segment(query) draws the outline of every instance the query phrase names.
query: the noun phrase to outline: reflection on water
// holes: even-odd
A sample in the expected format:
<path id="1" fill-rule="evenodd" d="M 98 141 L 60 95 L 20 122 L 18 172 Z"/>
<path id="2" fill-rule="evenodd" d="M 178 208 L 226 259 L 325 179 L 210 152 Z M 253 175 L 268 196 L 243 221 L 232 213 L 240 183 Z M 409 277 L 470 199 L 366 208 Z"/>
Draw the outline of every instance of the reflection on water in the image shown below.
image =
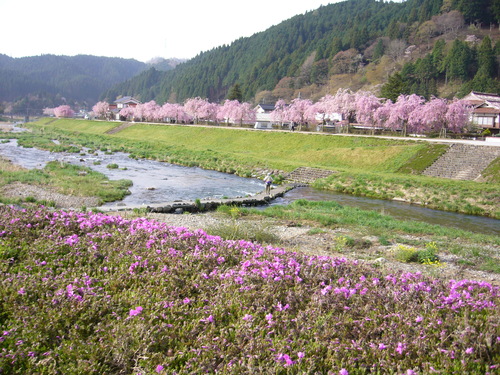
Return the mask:
<path id="1" fill-rule="evenodd" d="M 233 197 L 253 195 L 263 190 L 263 183 L 256 179 L 249 179 L 208 170 L 178 166 L 150 160 L 137 160 L 129 158 L 126 153 L 116 153 L 111 156 L 99 151 L 97 155 L 84 155 L 61 153 L 53 153 L 32 148 L 17 147 L 16 139 L 6 143 L 0 143 L 0 153 L 8 158 L 13 162 L 26 168 L 43 168 L 48 161 L 56 160 L 86 166 L 104 174 L 111 179 L 128 179 L 132 181 L 131 194 L 120 203 L 127 205 L 145 205 L 180 200 L 191 200 L 209 198 Z M 303 199 L 319 201 L 335 201 L 343 205 L 353 206 L 368 210 L 373 210 L 390 215 L 398 219 L 419 221 L 459 228 L 475 232 L 496 235 L 500 234 L 500 220 L 429 209 L 421 206 L 398 202 L 359 197 L 331 192 L 316 190 L 312 188 L 297 188 L 290 191 L 283 197 L 273 201 L 271 205 L 280 205 L 287 204 L 297 199 Z M 118 169 L 107 169 L 108 164 L 118 164 Z M 107 205 L 116 205 L 115 201 Z"/>

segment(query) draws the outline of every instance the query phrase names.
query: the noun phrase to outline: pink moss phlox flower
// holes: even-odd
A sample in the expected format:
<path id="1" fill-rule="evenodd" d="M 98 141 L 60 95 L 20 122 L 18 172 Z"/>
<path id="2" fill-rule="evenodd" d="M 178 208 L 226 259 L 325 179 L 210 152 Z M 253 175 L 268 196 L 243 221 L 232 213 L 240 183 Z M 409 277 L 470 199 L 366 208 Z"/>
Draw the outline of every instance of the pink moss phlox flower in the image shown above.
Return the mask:
<path id="1" fill-rule="evenodd" d="M 276 357 L 278 361 L 283 362 L 285 367 L 292 366 L 296 362 L 292 360 L 288 354 L 284 354 L 280 353 Z"/>
<path id="2" fill-rule="evenodd" d="M 164 366 L 160 365 L 159 364 L 156 368 L 156 372 L 159 373 L 160 373 L 164 370 Z"/>
<path id="3" fill-rule="evenodd" d="M 396 348 L 396 352 L 397 352 L 401 355 L 403 354 L 406 349 L 406 345 L 400 342 L 399 341 Z"/>
<path id="4" fill-rule="evenodd" d="M 140 306 L 136 307 L 135 309 L 131 309 L 129 313 L 129 316 L 136 316 L 141 314 L 143 310 L 144 309 Z"/>
<path id="5" fill-rule="evenodd" d="M 349 373 L 346 369 L 342 368 L 339 372 L 339 375 L 349 375 Z"/>
<path id="6" fill-rule="evenodd" d="M 65 243 L 71 246 L 79 242 L 79 238 L 77 234 L 72 234 L 74 235 L 69 236 L 65 239 Z"/>
<path id="7" fill-rule="evenodd" d="M 200 319 L 200 322 L 211 323 L 215 322 L 214 321 L 213 315 L 210 315 L 206 318 L 204 318 Z"/>
<path id="8" fill-rule="evenodd" d="M 78 293 L 80 292 L 81 294 L 81 288 L 75 289 L 72 284 L 69 284 L 66 288 L 67 295 L 69 298 L 73 298 L 79 301 L 80 301 L 84 298 Z"/>
<path id="9" fill-rule="evenodd" d="M 280 311 L 284 311 L 290 308 L 289 304 L 287 304 L 283 306 L 280 301 L 279 303 L 278 301 L 277 307 L 276 305 L 276 310 Z"/>
<path id="10" fill-rule="evenodd" d="M 253 316 L 249 314 L 245 314 L 245 315 L 242 319 L 246 321 L 250 321 L 253 320 Z"/>

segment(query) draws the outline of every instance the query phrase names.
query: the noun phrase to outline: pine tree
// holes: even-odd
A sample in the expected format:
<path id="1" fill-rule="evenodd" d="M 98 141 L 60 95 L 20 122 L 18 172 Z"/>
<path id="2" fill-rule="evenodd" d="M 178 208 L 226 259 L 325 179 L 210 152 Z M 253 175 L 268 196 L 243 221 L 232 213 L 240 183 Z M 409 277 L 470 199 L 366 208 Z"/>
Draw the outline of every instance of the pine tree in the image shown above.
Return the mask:
<path id="1" fill-rule="evenodd" d="M 236 84 L 232 86 L 227 97 L 228 100 L 237 100 L 240 102 L 242 102 L 242 97 L 243 97 L 241 89 L 239 84 L 237 82 Z"/>
<path id="2" fill-rule="evenodd" d="M 469 76 L 469 70 L 470 66 L 473 62 L 472 56 L 472 52 L 466 43 L 461 41 L 457 39 L 453 43 L 452 47 L 448 53 L 445 59 L 446 73 L 448 78 L 457 78 L 462 80 L 466 80 Z"/>
<path id="3" fill-rule="evenodd" d="M 432 58 L 432 62 L 435 68 L 438 73 L 443 73 L 445 69 L 444 62 L 445 57 L 444 52 L 446 46 L 446 42 L 442 39 L 439 39 L 435 44 L 431 53 Z"/>
<path id="4" fill-rule="evenodd" d="M 384 55 L 385 49 L 384 44 L 382 39 L 379 39 L 374 49 L 373 56 L 373 60 L 375 60 L 375 61 L 379 59 Z"/>
<path id="5" fill-rule="evenodd" d="M 384 98 L 389 99 L 394 102 L 395 102 L 400 95 L 406 92 L 406 86 L 404 82 L 400 73 L 396 72 L 388 78 L 388 82 L 382 86 L 381 90 L 381 94 Z"/>
<path id="6" fill-rule="evenodd" d="M 478 49 L 478 74 L 481 73 L 488 77 L 494 77 L 496 70 L 496 62 L 495 53 L 492 47 L 491 39 L 487 35 L 481 43 Z"/>
<path id="7" fill-rule="evenodd" d="M 492 0 L 459 0 L 457 8 L 463 15 L 466 21 L 471 22 L 489 22 L 491 18 L 489 12 L 489 6 Z"/>

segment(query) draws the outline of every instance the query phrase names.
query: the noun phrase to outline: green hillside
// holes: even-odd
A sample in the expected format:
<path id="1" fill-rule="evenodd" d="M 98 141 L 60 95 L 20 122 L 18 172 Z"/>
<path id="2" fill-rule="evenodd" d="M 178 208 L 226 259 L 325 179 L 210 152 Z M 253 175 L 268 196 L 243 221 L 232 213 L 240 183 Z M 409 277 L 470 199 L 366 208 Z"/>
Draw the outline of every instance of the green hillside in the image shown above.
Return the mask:
<path id="1" fill-rule="evenodd" d="M 152 66 L 161 71 L 169 71 L 183 61 L 176 59 L 164 59 L 158 58 L 146 64 L 133 59 L 102 57 L 85 55 L 67 56 L 46 55 L 18 58 L 14 58 L 0 54 L 0 113 L 4 110 L 10 114 L 36 115 L 41 114 L 44 108 L 51 108 L 64 104 L 70 104 L 76 110 L 81 108 L 89 110 L 98 100 L 99 96 L 106 90 L 118 83 L 135 76 Z"/>
<path id="2" fill-rule="evenodd" d="M 372 0 L 349 0 L 330 5 L 299 15 L 254 35 L 200 54 L 172 71 L 160 72 L 152 68 L 138 76 L 114 87 L 102 95 L 101 99 L 113 100 L 119 95 L 134 95 L 144 102 L 153 99 L 159 102 L 182 102 L 187 98 L 199 96 L 217 102 L 225 98 L 233 85 L 239 84 L 245 101 L 273 101 L 279 98 L 290 99 L 299 95 L 316 99 L 341 87 L 348 87 L 354 90 L 367 89 L 380 93 L 381 86 L 395 73 L 401 71 L 403 83 L 394 90 L 404 93 L 411 91 L 428 97 L 432 95 L 453 96 L 467 83 L 467 89 L 498 91 L 498 70 L 496 64 L 498 32 L 496 27 L 489 28 L 490 23 L 498 21 L 500 13 L 496 2 L 491 0 L 409 0 L 397 3 Z M 480 43 L 487 34 L 490 39 L 490 56 L 485 56 L 480 50 Z M 469 35 L 477 38 L 469 42 L 465 42 Z M 437 51 L 433 51 L 433 46 L 440 39 Z M 464 44 L 454 46 L 454 40 Z M 418 64 L 407 67 L 407 63 Z"/>

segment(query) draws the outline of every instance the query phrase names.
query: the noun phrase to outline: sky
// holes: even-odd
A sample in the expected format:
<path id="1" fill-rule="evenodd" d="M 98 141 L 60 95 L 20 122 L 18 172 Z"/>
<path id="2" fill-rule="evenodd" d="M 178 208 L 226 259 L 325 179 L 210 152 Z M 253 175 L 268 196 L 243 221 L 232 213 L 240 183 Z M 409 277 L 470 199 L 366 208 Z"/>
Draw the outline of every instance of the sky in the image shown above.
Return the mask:
<path id="1" fill-rule="evenodd" d="M 155 57 L 172 58 L 191 58 L 200 53 L 225 44 L 229 45 L 236 39 L 253 35 L 292 17 L 341 0 L 256 0 L 246 1 L 224 0 L 90 0 L 81 1 L 60 0 L 0 0 L 0 53 L 13 57 L 35 56 L 44 54 L 65 55 L 71 56 L 81 54 L 100 56 L 130 58 L 145 62 Z"/>

